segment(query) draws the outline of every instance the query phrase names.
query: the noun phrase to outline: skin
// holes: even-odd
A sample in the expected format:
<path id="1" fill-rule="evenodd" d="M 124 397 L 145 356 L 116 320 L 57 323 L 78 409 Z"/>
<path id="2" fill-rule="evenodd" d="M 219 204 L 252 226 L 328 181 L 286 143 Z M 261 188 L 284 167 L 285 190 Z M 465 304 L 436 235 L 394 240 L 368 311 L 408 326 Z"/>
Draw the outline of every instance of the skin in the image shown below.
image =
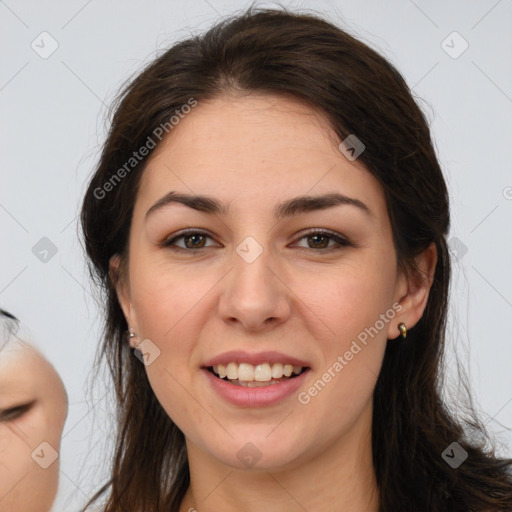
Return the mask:
<path id="1" fill-rule="evenodd" d="M 40 443 L 47 442 L 56 452 L 60 452 L 60 441 L 67 414 L 67 397 L 62 381 L 49 362 L 35 349 L 26 344 L 12 341 L 0 353 L 0 509 L 4 512 L 48 512 L 51 508 L 57 493 L 59 469 L 59 458 L 45 469 L 41 466 L 49 462 L 53 452 L 45 446 L 39 448 Z M 36 463 L 32 456 L 33 451 L 38 457 L 42 465 Z"/>
<path id="2" fill-rule="evenodd" d="M 218 511 L 338 511 L 342 503 L 344 512 L 378 511 L 378 497 L 371 451 L 372 396 L 388 339 L 398 338 L 400 321 L 411 327 L 422 317 L 437 257 L 433 245 L 417 258 L 419 266 L 430 277 L 423 280 L 399 274 L 383 192 L 377 180 L 357 160 L 350 162 L 338 149 L 339 142 L 323 114 L 293 99 L 259 95 L 201 101 L 173 130 L 165 143 L 155 150 L 143 174 L 134 209 L 130 235 L 128 260 L 121 273 L 119 257 L 111 258 L 112 279 L 116 280 L 119 299 L 128 323 L 138 335 L 130 344 L 149 338 L 160 350 L 160 356 L 145 368 L 151 385 L 165 411 L 185 434 L 192 482 L 179 510 Z M 309 389 L 363 331 L 397 303 L 402 309 L 307 405 L 300 404 L 295 393 L 274 406 L 248 408 L 231 405 L 216 394 L 200 370 L 206 360 L 233 348 L 252 352 L 276 350 L 308 361 L 311 369 L 302 391 Z M 319 195 L 336 191 L 357 199 L 369 206 L 370 215 L 351 205 L 340 205 L 275 221 L 272 211 L 276 203 L 301 195 Z M 229 205 L 229 214 L 209 215 L 180 204 L 170 204 L 146 217 L 147 210 L 169 191 L 210 195 Z M 187 239 L 176 240 L 181 252 L 160 244 L 185 227 L 208 232 L 199 250 L 184 249 Z M 302 234 L 309 228 L 329 229 L 346 237 L 357 245 L 332 249 L 337 243 L 331 239 L 316 241 Z M 249 235 L 264 249 L 256 260 L 249 264 L 234 250 Z M 236 455 L 247 442 L 255 444 L 262 456 L 254 467 L 246 467 Z"/>

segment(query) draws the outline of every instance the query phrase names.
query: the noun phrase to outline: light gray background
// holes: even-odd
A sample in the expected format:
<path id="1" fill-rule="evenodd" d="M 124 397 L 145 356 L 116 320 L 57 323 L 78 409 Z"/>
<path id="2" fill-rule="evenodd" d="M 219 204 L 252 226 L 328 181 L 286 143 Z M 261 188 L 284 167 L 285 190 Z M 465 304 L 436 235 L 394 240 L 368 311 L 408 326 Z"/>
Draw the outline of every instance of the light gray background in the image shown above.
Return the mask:
<path id="1" fill-rule="evenodd" d="M 249 2 L 220 0 L 164 1 L 38 1 L 0 0 L 0 76 L 1 148 L 0 217 L 2 247 L 0 251 L 0 305 L 23 319 L 28 337 L 40 346 L 62 376 L 70 396 L 70 409 L 61 449 L 61 481 L 55 512 L 77 510 L 104 479 L 109 435 L 107 386 L 97 381 L 91 396 L 86 395 L 100 324 L 77 235 L 78 205 L 104 139 L 106 110 L 120 84 L 169 43 L 210 26 L 221 17 L 248 6 Z M 411 1 L 339 0 L 325 1 L 282 2 L 287 6 L 312 8 L 345 27 L 384 54 L 396 65 L 419 98 L 431 122 L 438 154 L 452 194 L 452 228 L 450 236 L 455 261 L 449 337 L 469 375 L 477 404 L 485 412 L 484 419 L 500 444 L 501 454 L 512 456 L 512 406 L 512 228 L 512 58 L 512 0 Z M 57 247 L 57 254 L 42 263 L 31 249 L 44 236 Z M 58 44 L 57 50 L 45 60 L 31 48 L 32 42 L 51 49 L 49 36 L 38 36 L 45 30 Z M 449 357 L 451 369 L 456 368 L 453 356 Z"/>

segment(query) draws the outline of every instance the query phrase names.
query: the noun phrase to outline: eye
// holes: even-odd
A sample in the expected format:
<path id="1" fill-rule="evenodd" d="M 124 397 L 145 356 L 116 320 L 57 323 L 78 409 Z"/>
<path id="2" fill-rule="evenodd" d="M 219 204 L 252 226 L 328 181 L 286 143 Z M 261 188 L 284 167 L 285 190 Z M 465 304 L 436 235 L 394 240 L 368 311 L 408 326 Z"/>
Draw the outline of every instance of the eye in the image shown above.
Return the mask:
<path id="1" fill-rule="evenodd" d="M 348 240 L 348 239 L 334 232 L 323 230 L 311 230 L 299 239 L 299 241 L 304 239 L 309 240 L 313 240 L 312 245 L 305 248 L 309 249 L 318 249 L 325 250 L 338 249 L 342 247 L 353 246 L 355 245 Z M 328 246 L 329 240 L 334 241 L 334 245 Z"/>
<path id="2" fill-rule="evenodd" d="M 0 422 L 8 422 L 13 421 L 21 417 L 31 409 L 35 402 L 30 402 L 30 403 L 3 410 L 0 410 Z"/>
<path id="3" fill-rule="evenodd" d="M 175 250 L 180 250 L 191 251 L 208 247 L 205 243 L 208 238 L 212 239 L 211 236 L 204 232 L 196 230 L 186 230 L 162 242 L 161 246 Z M 330 250 L 355 245 L 346 238 L 337 233 L 325 230 L 311 230 L 298 240 L 309 239 L 313 240 L 312 246 L 304 248 L 311 249 Z M 177 242 L 183 240 L 184 245 L 178 245 Z M 329 241 L 334 241 L 334 244 L 329 246 Z"/>
<path id="4" fill-rule="evenodd" d="M 197 249 L 201 249 L 206 247 L 204 244 L 206 238 L 212 238 L 206 233 L 201 231 L 193 230 L 186 230 L 188 231 L 183 231 L 175 236 L 162 242 L 162 247 L 167 247 L 173 249 L 193 250 Z M 182 239 L 184 240 L 184 246 L 177 245 L 176 242 Z"/>

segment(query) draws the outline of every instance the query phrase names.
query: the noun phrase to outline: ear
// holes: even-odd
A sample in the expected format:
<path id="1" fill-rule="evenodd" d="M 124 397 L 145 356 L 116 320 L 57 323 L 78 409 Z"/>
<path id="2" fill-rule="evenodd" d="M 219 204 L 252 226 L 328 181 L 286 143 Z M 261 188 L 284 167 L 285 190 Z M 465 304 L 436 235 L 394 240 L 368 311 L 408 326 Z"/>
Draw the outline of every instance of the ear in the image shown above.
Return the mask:
<path id="1" fill-rule="evenodd" d="M 139 332 L 137 319 L 132 299 L 130 285 L 128 277 L 121 269 L 121 261 L 120 256 L 117 254 L 110 258 L 109 263 L 109 277 L 113 286 L 115 287 L 118 300 L 126 320 L 129 327 L 134 329 L 135 333 Z M 138 337 L 133 338 L 129 338 L 129 343 L 132 348 L 136 348 Z"/>
<path id="2" fill-rule="evenodd" d="M 408 329 L 412 328 L 421 318 L 426 307 L 430 291 L 434 276 L 437 259 L 437 250 L 434 242 L 426 249 L 415 259 L 417 270 L 411 270 L 409 275 L 400 274 L 395 291 L 395 301 L 401 306 L 401 310 L 397 308 L 398 313 L 395 318 L 395 321 L 389 324 L 387 339 L 394 339 L 401 335 L 397 325 L 403 321 Z"/>

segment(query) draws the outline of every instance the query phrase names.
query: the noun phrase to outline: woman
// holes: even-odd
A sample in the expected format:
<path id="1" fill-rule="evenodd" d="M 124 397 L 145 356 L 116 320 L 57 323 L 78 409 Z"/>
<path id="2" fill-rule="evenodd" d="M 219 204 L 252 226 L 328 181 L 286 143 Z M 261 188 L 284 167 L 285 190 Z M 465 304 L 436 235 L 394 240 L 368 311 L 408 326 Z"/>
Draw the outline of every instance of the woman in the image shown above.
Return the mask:
<path id="1" fill-rule="evenodd" d="M 17 319 L 9 313 L 0 309 L 0 511 L 5 512 L 47 512 L 51 509 L 57 492 L 59 475 L 59 466 L 58 453 L 60 449 L 61 438 L 68 410 L 67 395 L 62 381 L 53 367 L 37 349 L 17 336 Z"/>
<path id="2" fill-rule="evenodd" d="M 321 18 L 278 10 L 252 10 L 220 23 L 202 36 L 179 42 L 149 65 L 121 94 L 99 165 L 88 187 L 82 209 L 82 228 L 93 275 L 105 289 L 106 325 L 102 352 L 109 362 L 119 403 L 117 441 L 111 479 L 90 502 L 107 493 L 106 511 L 209 511 L 220 510 L 469 511 L 512 510 L 511 461 L 498 459 L 473 440 L 478 424 L 461 425 L 442 401 L 440 388 L 450 268 L 446 240 L 449 224 L 449 199 L 426 121 L 401 76 L 381 55 Z"/>

